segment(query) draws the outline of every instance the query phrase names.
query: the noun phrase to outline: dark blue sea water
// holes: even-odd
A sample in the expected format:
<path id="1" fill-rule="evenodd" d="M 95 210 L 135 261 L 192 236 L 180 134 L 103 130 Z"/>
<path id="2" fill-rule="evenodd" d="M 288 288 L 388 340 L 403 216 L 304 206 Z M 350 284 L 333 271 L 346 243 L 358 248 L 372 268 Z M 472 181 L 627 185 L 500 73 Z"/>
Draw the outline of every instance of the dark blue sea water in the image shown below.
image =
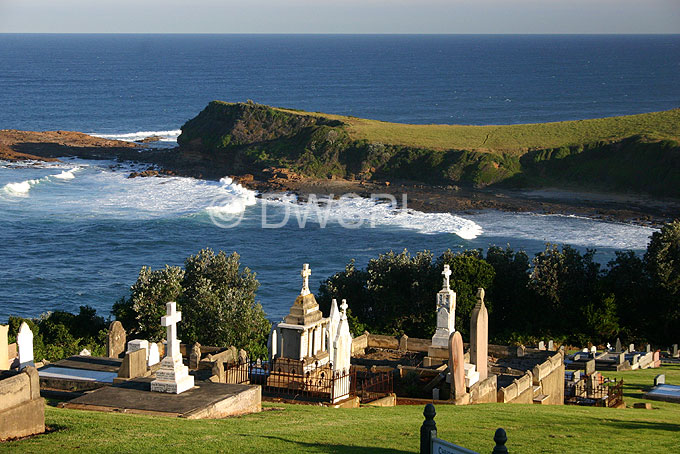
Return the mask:
<path id="1" fill-rule="evenodd" d="M 69 129 L 131 139 L 159 132 L 172 142 L 183 122 L 197 114 L 212 99 L 239 101 L 249 99 L 268 104 L 402 122 L 488 124 L 555 121 L 661 110 L 680 106 L 680 36 L 374 36 L 102 35 L 0 35 L 0 127 L 36 130 Z M 0 322 L 12 315 L 35 316 L 52 309 L 76 310 L 80 304 L 91 304 L 106 316 L 112 304 L 126 293 L 142 265 L 181 264 L 184 258 L 204 247 L 241 252 L 243 262 L 257 272 L 262 285 L 258 296 L 266 310 L 275 320 L 286 313 L 300 288 L 299 270 L 304 262 L 312 264 L 314 284 L 342 268 L 353 257 L 363 266 L 369 258 L 391 249 L 431 250 L 438 254 L 445 250 L 508 244 L 535 253 L 548 241 L 598 248 L 603 262 L 618 248 L 644 250 L 651 229 L 565 217 L 490 212 L 397 215 L 371 203 L 350 200 L 335 209 L 325 229 L 317 212 L 302 229 L 299 224 L 300 207 L 287 201 L 271 202 L 267 211 L 277 219 L 292 216 L 281 228 L 262 228 L 262 202 L 253 203 L 251 194 L 228 182 L 203 182 L 190 179 L 126 179 L 128 169 L 111 169 L 108 163 L 69 161 L 55 166 L 0 166 Z M 215 224 L 215 214 L 244 217 L 237 227 L 225 230 Z M 346 228 L 347 219 L 363 221 L 359 228 Z"/>

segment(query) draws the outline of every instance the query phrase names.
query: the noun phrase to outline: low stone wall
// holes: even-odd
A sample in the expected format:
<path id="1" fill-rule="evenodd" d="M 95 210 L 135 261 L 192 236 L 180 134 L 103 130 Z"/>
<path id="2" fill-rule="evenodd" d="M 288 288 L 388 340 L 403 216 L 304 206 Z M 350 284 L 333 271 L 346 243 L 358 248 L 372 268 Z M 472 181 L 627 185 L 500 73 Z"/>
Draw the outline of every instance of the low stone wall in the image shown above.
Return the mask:
<path id="1" fill-rule="evenodd" d="M 504 388 L 499 389 L 497 395 L 497 402 L 502 403 L 533 403 L 533 375 L 531 371 L 527 371 L 524 375 L 517 379 L 510 385 Z"/>
<path id="2" fill-rule="evenodd" d="M 386 349 L 399 350 L 399 339 L 395 337 L 382 335 L 367 334 L 367 348 L 379 348 Z"/>
<path id="3" fill-rule="evenodd" d="M 369 336 L 367 332 L 362 335 L 352 339 L 352 349 L 351 353 L 354 357 L 354 355 L 360 355 L 365 353 L 365 350 L 368 346 L 368 338 Z"/>
<path id="4" fill-rule="evenodd" d="M 533 370 L 533 385 L 541 387 L 540 393 L 548 397 L 542 404 L 557 405 L 564 405 L 564 377 L 565 369 L 563 352 L 560 351 L 550 357 L 545 361 L 535 366 Z"/>
<path id="5" fill-rule="evenodd" d="M 485 403 L 493 403 L 497 402 L 497 375 L 491 375 L 485 379 L 474 384 L 469 390 L 470 398 L 470 402 L 474 404 Z"/>
<path id="6" fill-rule="evenodd" d="M 40 396 L 40 384 L 38 372 L 34 367 L 29 366 L 21 372 L 15 371 L 6 371 L 0 372 L 0 441 L 41 433 L 45 432 L 44 415 L 45 402 Z"/>
<path id="7" fill-rule="evenodd" d="M 362 349 L 369 348 L 376 348 L 417 352 L 427 352 L 432 344 L 431 339 L 410 338 L 405 335 L 398 337 L 366 333 L 354 339 L 352 345 L 353 353 Z M 364 341 L 364 335 L 366 340 Z"/>

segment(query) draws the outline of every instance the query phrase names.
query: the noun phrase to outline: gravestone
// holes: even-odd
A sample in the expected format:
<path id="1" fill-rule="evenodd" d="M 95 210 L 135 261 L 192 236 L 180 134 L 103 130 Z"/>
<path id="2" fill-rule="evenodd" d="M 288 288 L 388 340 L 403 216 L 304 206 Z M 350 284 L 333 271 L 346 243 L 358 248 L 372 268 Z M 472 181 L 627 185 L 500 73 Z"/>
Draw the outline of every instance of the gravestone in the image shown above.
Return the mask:
<path id="1" fill-rule="evenodd" d="M 554 342 L 553 340 L 549 340 L 547 349 L 550 351 L 554 351 Z"/>
<path id="2" fill-rule="evenodd" d="M 149 351 L 149 342 L 146 340 L 138 339 L 128 341 L 126 353 L 130 353 L 141 349 L 145 350 L 145 362 L 148 357 Z"/>
<path id="3" fill-rule="evenodd" d="M 476 370 L 479 374 L 479 380 L 485 380 L 488 376 L 488 312 L 484 303 L 485 292 L 483 288 L 478 288 L 477 296 L 478 300 L 471 314 L 470 339 L 470 362 L 476 366 Z"/>
<path id="4" fill-rule="evenodd" d="M 526 348 L 522 345 L 517 346 L 516 355 L 518 357 L 524 357 L 526 352 Z"/>
<path id="5" fill-rule="evenodd" d="M 631 353 L 636 351 L 635 348 L 634 344 L 632 342 L 629 346 L 628 351 L 631 352 Z"/>
<path id="6" fill-rule="evenodd" d="M 654 379 L 654 386 L 665 384 L 665 374 L 658 374 Z"/>
<path id="7" fill-rule="evenodd" d="M 19 366 L 19 370 L 21 370 L 28 366 L 34 366 L 33 341 L 34 336 L 26 321 L 21 323 L 17 336 L 17 343 Z"/>
<path id="8" fill-rule="evenodd" d="M 130 379 L 145 376 L 147 371 L 146 354 L 146 349 L 138 349 L 126 353 L 118 373 L 118 378 Z"/>
<path id="9" fill-rule="evenodd" d="M 451 395 L 452 399 L 456 400 L 462 397 L 466 394 L 465 381 L 463 342 L 460 332 L 456 331 L 450 335 L 449 344 L 449 367 L 451 375 Z"/>
<path id="10" fill-rule="evenodd" d="M 678 349 L 678 344 L 673 344 L 672 349 L 672 356 L 673 358 L 677 358 L 680 357 L 680 353 Z"/>
<path id="11" fill-rule="evenodd" d="M 593 345 L 590 350 L 590 352 L 594 357 L 597 353 L 597 347 Z"/>
<path id="12" fill-rule="evenodd" d="M 8 335 L 9 325 L 0 325 L 0 370 L 9 370 L 8 344 Z"/>
<path id="13" fill-rule="evenodd" d="M 588 375 L 595 373 L 596 369 L 596 363 L 595 359 L 591 359 L 585 362 L 585 374 Z"/>
<path id="14" fill-rule="evenodd" d="M 126 333 L 120 321 L 115 320 L 110 324 L 107 337 L 107 356 L 110 358 L 119 358 L 122 353 L 125 352 L 126 342 Z"/>
<path id="15" fill-rule="evenodd" d="M 160 357 L 158 344 L 152 342 L 150 345 L 148 358 L 147 365 L 150 367 L 160 362 Z"/>
<path id="16" fill-rule="evenodd" d="M 161 318 L 161 325 L 166 327 L 167 333 L 167 342 L 166 355 L 161 362 L 161 366 L 156 375 L 157 378 L 151 382 L 151 391 L 179 394 L 194 387 L 194 377 L 188 374 L 188 368 L 183 364 L 180 349 L 180 342 L 177 338 L 177 323 L 181 321 L 181 312 L 176 312 L 176 302 L 170 302 L 166 304 L 166 315 Z"/>
<path id="17" fill-rule="evenodd" d="M 432 391 L 432 399 L 435 400 L 440 400 L 440 389 L 438 388 L 433 388 Z"/>
<path id="18" fill-rule="evenodd" d="M 620 353 L 618 352 L 622 352 L 622 346 L 621 342 L 619 338 L 617 338 L 615 346 L 615 352 Z"/>
<path id="19" fill-rule="evenodd" d="M 538 344 L 538 349 L 541 350 L 546 350 L 545 342 L 544 341 L 540 341 Z"/>
<path id="20" fill-rule="evenodd" d="M 649 353 L 653 350 L 651 350 L 651 346 L 650 344 L 646 344 L 646 352 Z"/>
<path id="21" fill-rule="evenodd" d="M 192 346 L 191 351 L 189 357 L 189 368 L 193 370 L 197 370 L 199 368 L 199 364 L 201 359 L 201 345 L 196 341 Z"/>
<path id="22" fill-rule="evenodd" d="M 348 304 L 343 298 L 341 308 L 342 312 L 337 330 L 337 334 L 333 344 L 333 349 L 334 353 L 333 360 L 333 368 L 335 372 L 342 372 L 349 371 L 351 363 L 352 337 L 349 330 L 347 315 Z"/>
<path id="23" fill-rule="evenodd" d="M 88 349 L 84 348 L 79 352 L 79 356 L 91 356 L 91 352 Z"/>
<path id="24" fill-rule="evenodd" d="M 432 347 L 446 348 L 448 345 L 448 341 L 451 333 L 455 331 L 455 320 L 456 294 L 450 288 L 450 280 L 451 271 L 449 265 L 445 265 L 442 274 L 444 276 L 442 289 L 437 293 L 436 302 L 436 318 L 437 324 L 435 333 L 432 338 Z"/>
<path id="25" fill-rule="evenodd" d="M 326 343 L 328 347 L 328 351 L 331 358 L 334 358 L 333 345 L 335 340 L 337 336 L 337 330 L 340 323 L 341 315 L 338 309 L 337 299 L 336 301 L 335 297 L 332 301 L 329 317 L 329 322 L 328 326 L 327 331 L 328 338 Z"/>

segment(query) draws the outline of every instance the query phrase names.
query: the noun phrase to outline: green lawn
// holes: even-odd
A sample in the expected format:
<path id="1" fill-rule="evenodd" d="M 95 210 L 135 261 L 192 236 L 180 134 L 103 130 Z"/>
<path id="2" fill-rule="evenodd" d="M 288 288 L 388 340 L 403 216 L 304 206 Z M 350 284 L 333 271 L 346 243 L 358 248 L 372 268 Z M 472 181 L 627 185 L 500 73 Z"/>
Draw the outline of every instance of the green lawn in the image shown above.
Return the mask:
<path id="1" fill-rule="evenodd" d="M 235 418 L 197 421 L 70 410 L 47 407 L 46 422 L 57 431 L 22 441 L 0 444 L 0 452 L 24 453 L 78 452 L 123 453 L 128 452 L 235 453 L 275 452 L 280 453 L 418 453 L 420 427 L 423 407 L 404 406 L 388 408 L 333 409 L 314 406 L 266 404 L 264 413 Z M 499 404 L 487 404 L 462 407 L 438 406 L 436 419 L 440 437 L 483 453 L 489 453 L 493 446 L 493 433 L 498 426 L 507 429 L 509 453 L 618 453 L 625 452 L 668 453 L 677 452 L 680 441 L 680 405 L 653 401 L 654 410 Z M 656 373 L 665 373 L 668 383 L 680 383 L 680 366 L 652 370 L 604 374 L 624 378 L 627 406 L 640 401 L 642 389 L 650 385 Z"/>
<path id="2" fill-rule="evenodd" d="M 419 125 L 392 123 L 360 118 L 283 109 L 277 109 L 291 114 L 321 116 L 342 121 L 347 125 L 346 129 L 352 139 L 396 145 L 435 149 L 457 149 L 481 151 L 506 152 L 520 154 L 530 149 L 539 149 L 593 143 L 600 141 L 613 141 L 637 135 L 642 135 L 655 139 L 671 139 L 677 141 L 680 136 L 680 109 L 635 115 L 584 120 L 534 124 L 476 126 L 462 125 Z"/>

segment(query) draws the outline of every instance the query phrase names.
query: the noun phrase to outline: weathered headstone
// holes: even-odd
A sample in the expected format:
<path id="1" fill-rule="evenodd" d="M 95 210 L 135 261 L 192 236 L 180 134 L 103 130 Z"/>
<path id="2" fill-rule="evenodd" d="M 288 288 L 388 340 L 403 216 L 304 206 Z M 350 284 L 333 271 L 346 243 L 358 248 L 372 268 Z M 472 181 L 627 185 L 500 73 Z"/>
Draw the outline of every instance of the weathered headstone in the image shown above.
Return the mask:
<path id="1" fill-rule="evenodd" d="M 677 358 L 680 357 L 680 353 L 678 348 L 678 344 L 673 344 L 672 349 L 672 356 L 673 358 Z"/>
<path id="2" fill-rule="evenodd" d="M 332 302 L 329 317 L 329 322 L 327 330 L 328 332 L 328 339 L 327 341 L 328 351 L 331 359 L 334 357 L 333 346 L 335 340 L 337 336 L 337 330 L 340 323 L 341 316 L 336 299 L 332 299 Z"/>
<path id="3" fill-rule="evenodd" d="M 593 359 L 586 361 L 585 366 L 585 371 L 586 375 L 590 375 L 594 373 L 596 370 L 596 361 Z"/>
<path id="4" fill-rule="evenodd" d="M 150 343 L 149 353 L 148 357 L 147 364 L 149 367 L 154 365 L 160 362 L 160 357 L 158 344 L 154 342 Z"/>
<path id="5" fill-rule="evenodd" d="M 522 345 L 517 346 L 516 355 L 518 357 L 524 357 L 526 352 L 526 348 Z"/>
<path id="6" fill-rule="evenodd" d="M 189 357 L 189 368 L 193 370 L 197 370 L 199 368 L 199 364 L 201 359 L 201 345 L 196 341 L 192 346 L 191 351 Z"/>
<path id="7" fill-rule="evenodd" d="M 651 350 L 651 346 L 650 344 L 646 344 L 646 350 L 644 350 L 648 353 L 649 353 L 653 350 Z"/>
<path id="8" fill-rule="evenodd" d="M 173 393 L 178 394 L 193 388 L 194 384 L 194 377 L 188 374 L 188 368 L 183 364 L 180 349 L 180 342 L 177 338 L 177 324 L 181 319 L 181 312 L 176 312 L 176 302 L 170 302 L 166 304 L 167 315 L 162 317 L 161 321 L 161 325 L 166 327 L 167 331 L 167 342 L 166 355 L 161 362 L 161 366 L 156 375 L 157 378 L 151 382 L 151 391 L 160 392 Z"/>
<path id="9" fill-rule="evenodd" d="M 471 314 L 470 339 L 470 362 L 476 366 L 476 370 L 479 374 L 479 380 L 485 380 L 488 376 L 488 312 L 484 303 L 485 292 L 483 288 L 478 288 L 477 296 L 478 300 Z"/>
<path id="10" fill-rule="evenodd" d="M 9 370 L 8 344 L 8 335 L 9 325 L 0 325 L 0 370 Z"/>
<path id="11" fill-rule="evenodd" d="M 149 343 L 147 340 L 139 339 L 135 339 L 128 342 L 127 343 L 127 348 L 126 353 L 128 353 L 142 349 L 146 351 L 146 356 L 148 356 L 149 348 Z"/>
<path id="12" fill-rule="evenodd" d="M 452 333 L 449 340 L 449 367 L 451 375 L 451 395 L 452 399 L 457 399 L 464 396 L 466 392 L 464 378 L 465 380 L 463 342 L 460 332 L 457 331 Z"/>
<path id="13" fill-rule="evenodd" d="M 554 342 L 553 340 L 549 340 L 547 349 L 550 351 L 554 351 Z"/>
<path id="14" fill-rule="evenodd" d="M 432 338 L 432 346 L 444 348 L 448 347 L 448 341 L 451 333 L 455 331 L 455 321 L 456 293 L 450 289 L 450 279 L 451 271 L 449 265 L 445 265 L 442 274 L 444 276 L 442 289 L 438 293 L 436 297 L 436 318 L 437 324 L 435 333 Z"/>
<path id="15" fill-rule="evenodd" d="M 546 350 L 545 342 L 543 341 L 539 341 L 538 345 L 538 349 L 541 350 Z"/>
<path id="16" fill-rule="evenodd" d="M 622 346 L 621 342 L 619 338 L 617 338 L 615 346 L 615 352 L 620 353 L 618 352 L 622 352 Z"/>
<path id="17" fill-rule="evenodd" d="M 126 342 L 126 333 L 120 321 L 115 320 L 110 324 L 107 337 L 107 356 L 110 358 L 119 358 L 122 353 L 125 352 Z"/>
<path id="18" fill-rule="evenodd" d="M 118 377 L 128 379 L 146 376 L 147 369 L 146 354 L 146 349 L 138 349 L 130 352 L 127 352 L 122 362 L 118 373 Z"/>
<path id="19" fill-rule="evenodd" d="M 91 356 L 91 353 L 86 347 L 79 352 L 79 356 Z"/>
<path id="20" fill-rule="evenodd" d="M 657 385 L 665 384 L 665 374 L 658 374 L 654 379 L 654 386 L 659 386 Z"/>
<path id="21" fill-rule="evenodd" d="M 333 369 L 337 372 L 342 372 L 349 371 L 351 364 L 352 337 L 349 328 L 347 316 L 347 310 L 348 306 L 346 301 L 343 298 L 341 308 L 342 311 L 336 337 L 333 343 L 333 349 L 334 353 L 333 360 Z"/>
<path id="22" fill-rule="evenodd" d="M 593 355 L 596 355 L 597 353 L 597 348 L 594 344 L 590 349 L 590 353 Z"/>
<path id="23" fill-rule="evenodd" d="M 33 337 L 35 336 L 26 322 L 21 323 L 17 336 L 17 343 L 19 366 L 19 370 L 21 370 L 28 366 L 34 366 Z"/>
<path id="24" fill-rule="evenodd" d="M 635 346 L 632 342 L 629 346 L 628 351 L 631 352 L 631 353 L 637 351 L 635 350 Z"/>

